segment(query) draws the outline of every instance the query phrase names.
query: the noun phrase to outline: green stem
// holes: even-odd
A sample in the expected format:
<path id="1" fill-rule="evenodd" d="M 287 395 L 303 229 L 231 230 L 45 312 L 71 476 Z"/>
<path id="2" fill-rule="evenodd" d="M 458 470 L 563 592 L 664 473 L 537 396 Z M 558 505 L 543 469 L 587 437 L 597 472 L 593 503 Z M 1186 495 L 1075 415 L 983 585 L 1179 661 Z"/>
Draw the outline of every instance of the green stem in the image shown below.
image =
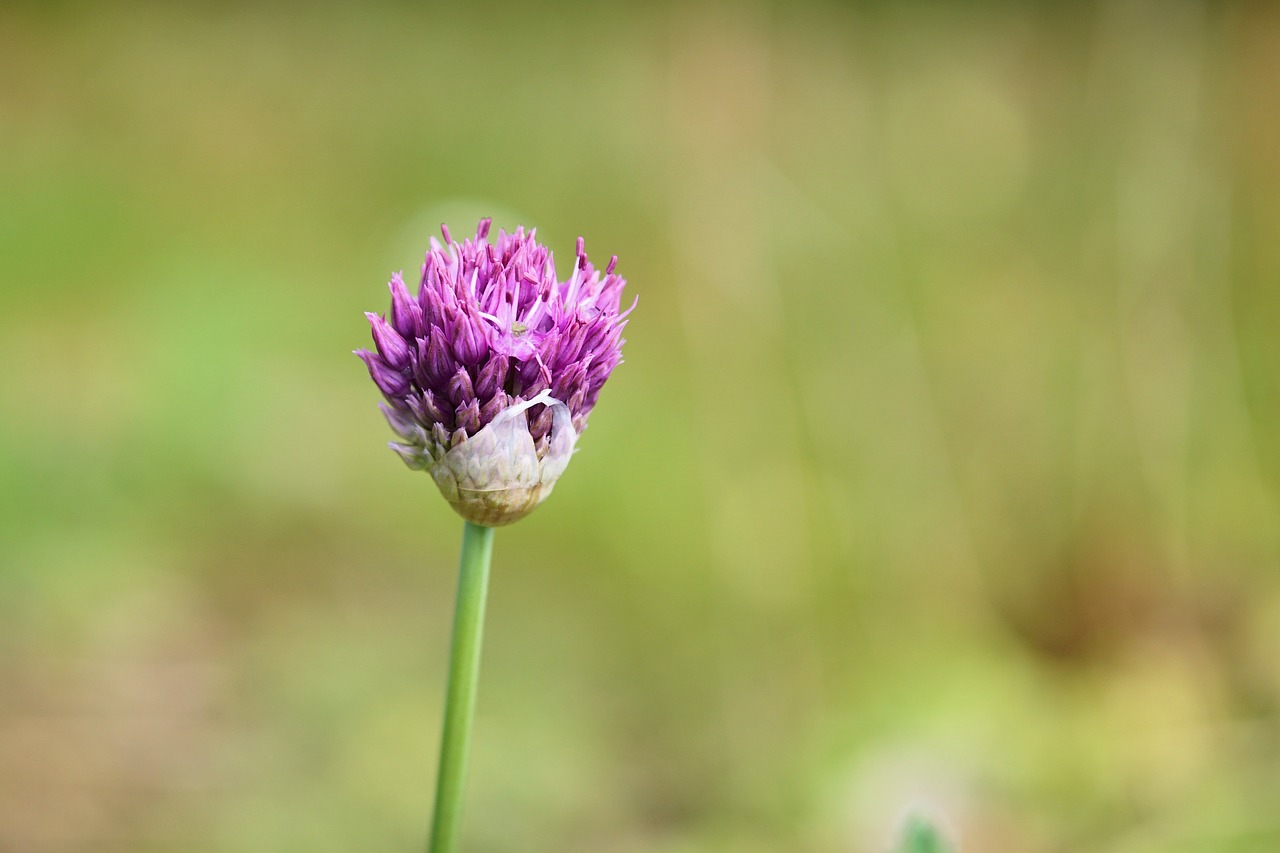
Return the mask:
<path id="1" fill-rule="evenodd" d="M 493 528 L 479 526 L 467 521 L 464 526 L 445 709 L 434 810 L 429 849 L 429 853 L 453 853 L 456 847 L 476 693 L 485 607 L 493 539 Z"/>

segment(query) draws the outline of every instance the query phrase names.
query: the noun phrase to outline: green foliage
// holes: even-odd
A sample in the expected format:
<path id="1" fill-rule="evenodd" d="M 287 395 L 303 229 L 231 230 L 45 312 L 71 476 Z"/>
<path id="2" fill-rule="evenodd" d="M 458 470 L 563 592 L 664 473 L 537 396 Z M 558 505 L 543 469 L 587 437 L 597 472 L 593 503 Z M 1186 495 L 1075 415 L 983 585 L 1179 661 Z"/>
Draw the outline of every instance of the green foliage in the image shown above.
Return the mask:
<path id="1" fill-rule="evenodd" d="M 901 842 L 895 853 L 953 853 L 952 849 L 944 840 L 942 836 L 927 819 L 912 815 L 908 820 L 903 830 Z"/>

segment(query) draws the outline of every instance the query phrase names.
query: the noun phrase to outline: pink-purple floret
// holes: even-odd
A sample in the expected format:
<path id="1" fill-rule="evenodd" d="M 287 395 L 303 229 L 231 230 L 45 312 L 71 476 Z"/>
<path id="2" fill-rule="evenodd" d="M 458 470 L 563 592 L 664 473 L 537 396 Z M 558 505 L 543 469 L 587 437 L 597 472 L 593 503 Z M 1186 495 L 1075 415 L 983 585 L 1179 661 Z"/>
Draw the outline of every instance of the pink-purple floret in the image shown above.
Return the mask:
<path id="1" fill-rule="evenodd" d="M 413 446 L 454 447 L 484 427 L 501 411 L 547 390 L 569 408 L 576 431 L 581 432 L 610 372 L 621 362 L 622 332 L 631 309 L 619 311 L 625 280 L 614 272 L 618 258 L 612 257 L 602 276 L 588 261 L 582 237 L 578 238 L 573 273 L 564 281 L 558 281 L 551 252 L 521 227 L 511 234 L 500 230 L 495 244 L 487 240 L 491 219 L 480 221 L 475 238 L 456 243 L 443 225 L 444 247 L 433 237 L 423 265 L 418 294 L 411 295 L 399 273 L 391 277 L 391 319 L 368 313 L 376 351 L 356 350 L 388 403 L 382 408 L 394 431 Z M 552 411 L 540 404 L 529 411 L 529 429 L 541 455 L 552 424 Z"/>

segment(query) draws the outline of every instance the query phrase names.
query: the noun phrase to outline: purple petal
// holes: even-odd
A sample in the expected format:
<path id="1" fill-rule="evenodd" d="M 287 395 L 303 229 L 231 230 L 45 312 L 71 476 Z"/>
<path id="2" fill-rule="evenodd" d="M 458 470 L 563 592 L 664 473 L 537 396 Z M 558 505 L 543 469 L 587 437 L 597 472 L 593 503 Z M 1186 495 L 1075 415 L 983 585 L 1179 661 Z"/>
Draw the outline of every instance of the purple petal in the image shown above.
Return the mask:
<path id="1" fill-rule="evenodd" d="M 356 350 L 355 354 L 365 361 L 371 377 L 383 393 L 389 397 L 400 397 L 407 393 L 410 387 L 409 380 L 401 373 L 393 369 L 376 354 L 366 350 Z"/>
<path id="2" fill-rule="evenodd" d="M 429 339 L 420 344 L 420 355 L 419 360 L 429 384 L 434 388 L 443 389 L 460 367 L 451 356 L 450 349 L 442 331 L 439 327 L 431 327 Z"/>
<path id="3" fill-rule="evenodd" d="M 404 339 L 397 332 L 385 319 L 376 314 L 366 312 L 366 316 L 372 327 L 372 335 L 378 352 L 387 363 L 397 370 L 403 370 L 409 366 L 410 356 L 410 350 Z"/>
<path id="4" fill-rule="evenodd" d="M 554 414 L 552 408 L 548 406 L 535 406 L 529 410 L 529 429 L 531 436 L 536 443 L 549 433 L 552 427 Z"/>
<path id="5" fill-rule="evenodd" d="M 481 399 L 487 399 L 494 396 L 505 385 L 508 369 L 509 359 L 506 355 L 492 354 L 478 374 L 475 384 L 476 395 Z"/>
<path id="6" fill-rule="evenodd" d="M 391 428 L 398 435 L 407 440 L 413 438 L 420 428 L 409 416 L 394 409 L 385 403 L 379 402 L 379 407 Z"/>
<path id="7" fill-rule="evenodd" d="M 404 283 L 401 273 L 395 273 L 389 284 L 392 300 L 392 324 L 403 337 L 412 337 L 415 333 L 413 320 L 409 310 L 412 300 Z"/>
<path id="8" fill-rule="evenodd" d="M 451 379 L 448 386 L 449 396 L 455 404 L 460 405 L 476 399 L 476 395 L 469 375 L 466 369 L 460 368 Z"/>
<path id="9" fill-rule="evenodd" d="M 494 395 L 486 400 L 481 406 L 480 414 L 482 425 L 487 425 L 500 413 L 511 404 L 510 399 L 503 391 L 498 390 Z"/>
<path id="10" fill-rule="evenodd" d="M 473 398 L 469 402 L 458 406 L 455 413 L 457 429 L 465 432 L 469 438 L 481 429 L 481 417 L 478 401 Z"/>
<path id="11" fill-rule="evenodd" d="M 486 331 L 482 320 L 467 313 L 461 313 L 456 322 L 452 342 L 454 356 L 463 364 L 473 366 L 479 364 L 488 351 Z"/>

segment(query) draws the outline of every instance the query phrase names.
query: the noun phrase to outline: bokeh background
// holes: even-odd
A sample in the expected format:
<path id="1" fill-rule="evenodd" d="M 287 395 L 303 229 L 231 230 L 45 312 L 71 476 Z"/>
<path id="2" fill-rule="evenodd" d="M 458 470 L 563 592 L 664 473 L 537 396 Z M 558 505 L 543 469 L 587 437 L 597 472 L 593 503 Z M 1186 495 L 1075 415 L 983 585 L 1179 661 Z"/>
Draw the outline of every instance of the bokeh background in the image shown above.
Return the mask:
<path id="1" fill-rule="evenodd" d="M 480 215 L 533 226 L 564 260 L 579 233 L 600 260 L 615 252 L 639 302 L 625 354 L 553 499 L 498 539 L 465 832 L 466 850 L 700 853 L 881 851 L 909 808 L 941 815 L 966 852 L 1002 853 L 1280 850 L 1280 16 L 1275 6 L 1120 0 L 1079 4 L 511 4 L 425 9 L 408 4 L 7 4 L 0 9 L 0 849 L 7 851 L 384 851 L 421 849 L 428 821 L 460 525 L 426 479 L 390 454 L 373 384 L 349 350 L 368 343 L 363 310 L 386 310 L 388 274 L 414 271 L 441 221 L 466 234 Z"/>

